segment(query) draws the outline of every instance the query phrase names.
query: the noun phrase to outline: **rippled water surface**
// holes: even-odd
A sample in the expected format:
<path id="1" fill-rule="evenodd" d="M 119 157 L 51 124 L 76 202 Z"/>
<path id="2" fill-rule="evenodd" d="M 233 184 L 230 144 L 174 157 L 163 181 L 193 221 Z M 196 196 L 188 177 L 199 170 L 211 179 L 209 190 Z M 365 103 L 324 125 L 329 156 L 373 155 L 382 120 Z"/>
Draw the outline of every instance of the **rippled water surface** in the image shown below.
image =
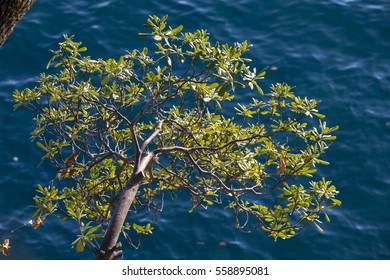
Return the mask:
<path id="1" fill-rule="evenodd" d="M 36 168 L 41 154 L 29 140 L 33 115 L 23 110 L 13 111 L 11 97 L 13 90 L 33 86 L 40 72 L 44 71 L 51 54 L 48 49 L 54 49 L 64 33 L 72 34 L 88 48 L 88 55 L 95 57 L 116 57 L 128 49 L 140 48 L 151 42 L 138 39 L 137 33 L 144 31 L 142 26 L 149 14 L 168 15 L 171 26 L 183 24 L 187 30 L 207 29 L 215 41 L 228 42 L 247 40 L 254 45 L 250 54 L 258 68 L 275 65 L 279 70 L 269 72 L 267 83 L 283 81 L 295 86 L 295 93 L 322 100 L 320 110 L 327 115 L 329 125 L 340 125 L 337 141 L 326 154 L 325 158 L 332 163 L 320 169 L 320 174 L 332 180 L 338 187 L 343 206 L 330 212 L 331 223 L 323 224 L 324 234 L 310 228 L 291 240 L 274 241 L 261 233 L 245 234 L 235 229 L 231 215 L 219 207 L 188 214 L 189 204 L 185 199 L 168 202 L 163 213 L 158 218 L 154 233 L 139 250 L 129 250 L 125 252 L 127 258 L 146 259 L 390 259 L 390 167 L 389 163 L 390 155 L 390 2 L 386 0 L 297 0 L 285 1 L 227 0 L 129 1 L 125 0 L 97 1 L 61 1 L 39 0 L 18 26 L 0 51 L 0 237 L 9 236 L 9 231 L 27 221 L 31 213 L 36 183 L 49 181 L 53 174 L 48 167 Z M 91 253 L 77 254 L 69 246 L 74 237 L 73 224 L 61 223 L 52 218 L 41 229 L 22 228 L 12 235 L 12 259 L 77 259 L 92 258 Z M 239 101 L 244 104 L 248 96 L 239 96 Z M 227 246 L 219 246 L 222 240 Z"/>

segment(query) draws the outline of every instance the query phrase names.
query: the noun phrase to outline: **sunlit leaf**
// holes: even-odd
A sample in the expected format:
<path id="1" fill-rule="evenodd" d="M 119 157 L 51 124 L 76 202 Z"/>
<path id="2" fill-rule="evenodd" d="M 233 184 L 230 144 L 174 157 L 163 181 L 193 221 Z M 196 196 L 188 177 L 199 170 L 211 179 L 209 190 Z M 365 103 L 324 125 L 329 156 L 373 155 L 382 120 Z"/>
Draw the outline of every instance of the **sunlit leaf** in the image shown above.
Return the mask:
<path id="1" fill-rule="evenodd" d="M 88 236 L 92 234 L 101 227 L 101 225 L 97 225 L 97 226 L 91 228 L 87 231 L 86 236 Z"/>
<path id="2" fill-rule="evenodd" d="M 323 231 L 323 229 L 315 222 L 313 222 L 313 223 L 316 227 L 318 231 L 322 233 Z"/>
<path id="3" fill-rule="evenodd" d="M 47 148 L 40 142 L 36 142 L 36 145 L 40 148 L 44 150 Z"/>

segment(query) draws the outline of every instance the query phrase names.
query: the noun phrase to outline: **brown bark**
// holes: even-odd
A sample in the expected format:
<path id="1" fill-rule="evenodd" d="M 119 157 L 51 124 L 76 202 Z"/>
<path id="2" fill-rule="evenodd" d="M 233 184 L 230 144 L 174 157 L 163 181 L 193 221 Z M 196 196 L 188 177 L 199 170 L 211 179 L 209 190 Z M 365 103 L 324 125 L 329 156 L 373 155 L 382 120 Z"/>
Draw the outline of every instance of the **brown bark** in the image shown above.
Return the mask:
<path id="1" fill-rule="evenodd" d="M 0 48 L 12 32 L 17 23 L 21 20 L 26 13 L 37 0 L 0 0 Z"/>

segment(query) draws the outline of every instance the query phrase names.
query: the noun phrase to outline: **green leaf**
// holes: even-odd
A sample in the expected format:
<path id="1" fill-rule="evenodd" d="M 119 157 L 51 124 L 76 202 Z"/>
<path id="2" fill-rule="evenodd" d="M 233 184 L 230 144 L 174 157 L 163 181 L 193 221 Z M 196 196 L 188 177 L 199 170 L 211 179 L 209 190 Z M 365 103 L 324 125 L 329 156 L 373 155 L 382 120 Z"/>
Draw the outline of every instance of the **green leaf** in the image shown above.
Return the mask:
<path id="1" fill-rule="evenodd" d="M 219 111 L 220 109 L 221 111 L 222 107 L 219 101 L 216 101 L 217 107 Z"/>
<path id="2" fill-rule="evenodd" d="M 255 84 L 256 88 L 258 92 L 260 95 L 264 95 L 264 93 L 260 86 L 256 83 Z"/>
<path id="3" fill-rule="evenodd" d="M 174 35 L 182 31 L 183 27 L 183 25 L 181 25 L 176 28 L 171 30 L 171 31 Z"/>
<path id="4" fill-rule="evenodd" d="M 323 140 L 326 141 L 333 141 L 337 139 L 337 137 L 335 136 L 327 136 L 327 135 L 323 137 Z"/>
<path id="5" fill-rule="evenodd" d="M 82 253 L 84 250 L 84 246 L 82 241 L 80 240 L 82 239 L 79 239 L 76 245 L 76 252 L 78 253 Z"/>
<path id="6" fill-rule="evenodd" d="M 212 191 L 208 191 L 206 195 L 208 195 L 218 197 L 218 194 L 217 194 Z"/>
<path id="7" fill-rule="evenodd" d="M 226 83 L 222 84 L 222 85 L 219 89 L 218 94 L 221 98 L 225 93 L 229 84 L 227 81 Z"/>
<path id="8" fill-rule="evenodd" d="M 323 212 L 325 219 L 327 222 L 330 222 L 330 219 L 326 212 Z"/>
<path id="9" fill-rule="evenodd" d="M 37 209 L 31 216 L 31 218 L 34 218 L 41 210 L 42 209 Z"/>
<path id="10" fill-rule="evenodd" d="M 311 113 L 321 119 L 325 118 L 325 115 L 319 113 L 313 112 Z"/>
<path id="11" fill-rule="evenodd" d="M 97 226 L 90 228 L 86 234 L 86 236 L 90 235 L 95 232 L 95 231 L 101 227 L 101 225 L 97 225 Z"/>
<path id="12" fill-rule="evenodd" d="M 104 86 L 109 82 L 110 77 L 108 76 L 107 76 L 101 81 L 101 85 Z"/>
<path id="13" fill-rule="evenodd" d="M 115 165 L 112 165 L 110 168 L 110 172 L 109 176 L 110 178 L 114 178 L 116 174 L 116 169 Z"/>
<path id="14" fill-rule="evenodd" d="M 124 56 L 120 56 L 120 57 L 118 61 L 118 65 L 120 65 L 124 64 Z"/>
<path id="15" fill-rule="evenodd" d="M 204 68 L 204 70 L 208 71 L 209 70 L 213 69 L 214 68 L 216 64 L 212 62 L 213 63 L 208 63 Z"/>
<path id="16" fill-rule="evenodd" d="M 40 148 L 44 150 L 46 150 L 45 144 L 44 146 L 41 142 L 36 142 L 36 145 Z"/>
<path id="17" fill-rule="evenodd" d="M 316 162 L 320 164 L 327 165 L 329 165 L 329 162 L 318 159 L 315 159 Z"/>
<path id="18" fill-rule="evenodd" d="M 207 203 L 209 205 L 213 205 L 213 202 L 209 200 L 205 199 L 203 201 Z"/>
<path id="19" fill-rule="evenodd" d="M 247 52 L 248 46 L 248 44 L 246 40 L 242 43 L 244 53 L 246 50 Z"/>
<path id="20" fill-rule="evenodd" d="M 105 237 L 104 236 L 104 234 L 93 234 L 89 235 L 89 238 L 92 239 L 97 239 Z"/>
<path id="21" fill-rule="evenodd" d="M 313 223 L 316 227 L 318 231 L 322 233 L 323 231 L 323 230 L 317 223 L 313 222 Z"/>
<path id="22" fill-rule="evenodd" d="M 331 199 L 336 206 L 341 206 L 342 202 L 340 200 L 336 199 Z"/>
<path id="23" fill-rule="evenodd" d="M 152 224 L 148 223 L 145 228 L 145 234 L 151 233 L 149 234 L 151 234 L 153 229 L 155 229 L 150 225 Z"/>
<path id="24" fill-rule="evenodd" d="M 256 77 L 264 77 L 266 75 L 266 71 L 264 69 L 263 71 L 259 73 Z"/>
<path id="25" fill-rule="evenodd" d="M 145 38 L 151 35 L 148 33 L 140 33 L 137 35 L 141 38 Z"/>

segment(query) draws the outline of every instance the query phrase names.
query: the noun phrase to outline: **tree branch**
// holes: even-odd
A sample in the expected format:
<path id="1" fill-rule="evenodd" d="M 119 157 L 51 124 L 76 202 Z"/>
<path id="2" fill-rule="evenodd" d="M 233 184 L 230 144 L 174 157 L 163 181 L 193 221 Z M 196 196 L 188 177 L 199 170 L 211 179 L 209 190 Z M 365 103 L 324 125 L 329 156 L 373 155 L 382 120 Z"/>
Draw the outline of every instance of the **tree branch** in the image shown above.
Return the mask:
<path id="1" fill-rule="evenodd" d="M 141 154 L 142 153 L 150 142 L 160 133 L 164 120 L 160 120 L 155 124 L 156 130 L 145 140 L 140 149 Z"/>

